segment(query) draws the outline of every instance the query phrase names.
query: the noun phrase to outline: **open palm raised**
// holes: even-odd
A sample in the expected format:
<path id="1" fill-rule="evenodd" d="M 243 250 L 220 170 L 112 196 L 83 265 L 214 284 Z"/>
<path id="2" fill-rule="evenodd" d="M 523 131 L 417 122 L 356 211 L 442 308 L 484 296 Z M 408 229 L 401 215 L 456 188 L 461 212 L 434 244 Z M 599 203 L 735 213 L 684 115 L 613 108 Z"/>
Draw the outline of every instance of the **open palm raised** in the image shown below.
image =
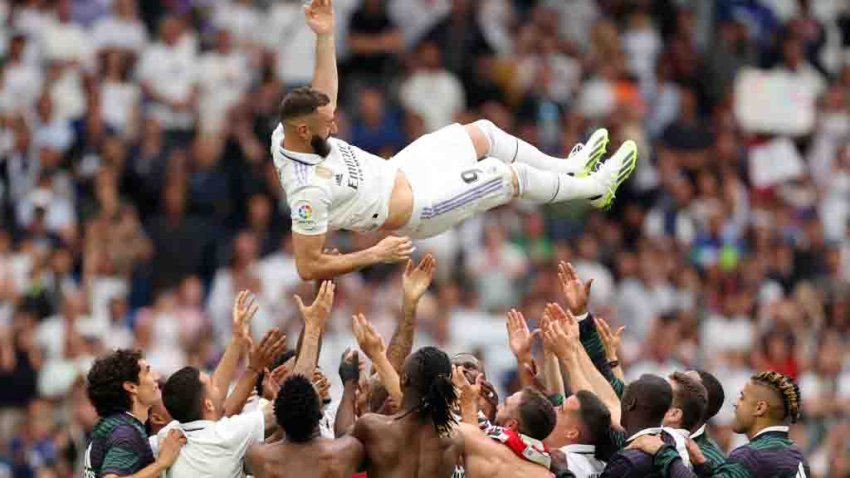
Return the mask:
<path id="1" fill-rule="evenodd" d="M 332 33 L 334 28 L 334 16 L 332 0 L 311 0 L 309 4 L 303 6 L 305 15 L 308 25 L 315 34 L 319 35 L 323 35 Z"/>

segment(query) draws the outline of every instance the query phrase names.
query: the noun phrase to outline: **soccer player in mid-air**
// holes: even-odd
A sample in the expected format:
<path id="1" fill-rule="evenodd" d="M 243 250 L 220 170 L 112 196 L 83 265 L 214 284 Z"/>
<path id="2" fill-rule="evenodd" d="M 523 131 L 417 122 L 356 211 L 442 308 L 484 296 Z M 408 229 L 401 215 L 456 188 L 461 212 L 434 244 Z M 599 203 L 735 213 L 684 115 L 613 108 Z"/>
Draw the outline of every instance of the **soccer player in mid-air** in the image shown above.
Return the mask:
<path id="1" fill-rule="evenodd" d="M 475 214 L 503 205 L 518 197 L 537 203 L 555 203 L 575 199 L 589 200 L 591 205 L 602 209 L 610 205 L 617 189 L 635 169 L 638 149 L 633 141 L 626 141 L 611 158 L 599 164 L 609 142 L 606 130 L 597 130 L 584 146 L 577 146 L 566 160 L 548 156 L 533 146 L 503 131 L 486 119 L 464 125 L 454 124 L 419 138 L 388 161 L 331 136 L 337 131 L 334 116 L 337 100 L 338 80 L 334 40 L 334 16 L 331 0 L 313 0 L 304 8 L 307 23 L 317 36 L 316 63 L 312 85 L 290 91 L 283 100 L 280 109 L 280 124 L 272 134 L 271 153 L 291 210 L 293 241 L 298 272 L 306 280 L 330 278 L 378 263 L 401 261 L 413 253 L 412 240 L 437 235 Z M 371 248 L 348 254 L 327 254 L 324 249 L 327 232 L 341 229 L 362 232 L 371 231 L 396 232 L 401 236 L 388 236 Z"/>

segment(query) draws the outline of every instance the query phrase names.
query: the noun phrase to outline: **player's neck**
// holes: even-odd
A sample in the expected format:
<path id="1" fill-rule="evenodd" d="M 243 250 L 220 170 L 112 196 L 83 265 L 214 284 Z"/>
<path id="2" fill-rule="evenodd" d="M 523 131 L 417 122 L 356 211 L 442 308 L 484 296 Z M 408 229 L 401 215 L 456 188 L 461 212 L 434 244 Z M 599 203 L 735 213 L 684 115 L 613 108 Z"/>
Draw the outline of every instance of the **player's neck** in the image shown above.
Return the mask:
<path id="1" fill-rule="evenodd" d="M 783 426 L 785 423 L 777 423 L 773 421 L 764 420 L 756 419 L 753 425 L 746 433 L 747 439 L 751 440 L 765 429 L 769 427 Z"/>
<path id="2" fill-rule="evenodd" d="M 286 150 L 298 153 L 311 154 L 315 154 L 313 149 L 309 142 L 304 141 L 296 135 L 285 135 L 283 141 L 282 147 Z"/>
<path id="3" fill-rule="evenodd" d="M 150 407 L 146 406 L 135 400 L 134 399 L 131 409 L 127 412 L 142 423 L 144 424 L 148 420 Z"/>

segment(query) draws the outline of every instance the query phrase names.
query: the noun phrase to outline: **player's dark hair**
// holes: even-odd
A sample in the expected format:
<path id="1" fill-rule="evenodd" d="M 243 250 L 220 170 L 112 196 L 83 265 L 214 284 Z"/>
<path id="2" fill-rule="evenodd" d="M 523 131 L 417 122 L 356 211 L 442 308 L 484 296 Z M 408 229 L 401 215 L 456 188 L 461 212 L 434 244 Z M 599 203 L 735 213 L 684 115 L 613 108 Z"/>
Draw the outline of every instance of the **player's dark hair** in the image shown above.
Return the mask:
<path id="1" fill-rule="evenodd" d="M 124 389 L 123 384 L 127 382 L 139 384 L 140 367 L 139 362 L 142 358 L 141 351 L 135 350 L 119 349 L 96 360 L 87 375 L 87 395 L 100 417 L 105 417 L 117 413 L 130 411 L 132 407 L 132 400 L 129 392 Z"/>
<path id="2" fill-rule="evenodd" d="M 672 388 L 668 382 L 660 376 L 649 374 L 644 374 L 639 379 L 628 384 L 621 399 L 624 417 L 631 423 L 633 416 L 636 423 L 649 426 L 660 426 L 672 403 Z"/>
<path id="3" fill-rule="evenodd" d="M 707 407 L 708 398 L 705 387 L 697 380 L 687 375 L 686 373 L 676 371 L 668 377 L 676 384 L 673 393 L 673 402 L 671 407 L 682 410 L 681 428 L 693 431 L 702 423 Z"/>
<path id="4" fill-rule="evenodd" d="M 279 118 L 281 123 L 285 123 L 289 120 L 306 116 L 316 112 L 319 107 L 329 104 L 330 100 L 329 96 L 322 92 L 307 86 L 294 89 L 288 92 L 283 99 L 280 105 L 279 112 Z"/>
<path id="5" fill-rule="evenodd" d="M 456 423 L 456 419 L 452 413 L 452 407 L 457 399 L 456 391 L 451 381 L 452 366 L 448 355 L 436 347 L 427 346 L 421 348 L 411 355 L 405 365 L 405 373 L 407 377 L 406 387 L 410 389 L 415 396 L 419 398 L 419 402 L 412 410 L 408 410 L 402 417 L 414 412 L 421 417 L 429 417 L 439 434 L 448 434 Z"/>
<path id="6" fill-rule="evenodd" d="M 801 412 L 802 399 L 799 387 L 790 377 L 775 371 L 762 372 L 751 377 L 754 382 L 768 387 L 772 389 L 781 397 L 784 407 L 782 418 L 784 420 L 790 420 L 791 423 L 795 423 L 801 416 Z"/>
<path id="7" fill-rule="evenodd" d="M 306 443 L 313 437 L 322 417 L 321 405 L 319 396 L 310 380 L 302 375 L 293 375 L 286 378 L 280 388 L 274 403 L 274 411 L 277 423 L 284 430 L 287 440 L 298 443 Z"/>
<path id="8" fill-rule="evenodd" d="M 202 408 L 202 403 L 205 395 L 204 386 L 200 379 L 200 370 L 194 367 L 187 366 L 173 373 L 166 382 L 162 390 L 162 399 L 165 407 L 173 419 L 181 423 L 186 423 L 203 419 Z"/>
<path id="9" fill-rule="evenodd" d="M 702 384 L 706 390 L 708 399 L 707 406 L 703 422 L 706 422 L 718 414 L 724 403 L 725 399 L 725 393 L 721 383 L 712 373 L 702 370 L 695 371 L 699 374 Z"/>
<path id="10" fill-rule="evenodd" d="M 525 387 L 522 392 L 518 413 L 520 422 L 519 429 L 520 433 L 539 440 L 542 440 L 549 436 L 555 426 L 557 418 L 551 401 L 542 393 L 530 387 Z"/>
<path id="11" fill-rule="evenodd" d="M 585 390 L 580 390 L 574 394 L 579 403 L 580 408 L 579 412 L 585 433 L 587 433 L 586 440 L 595 446 L 595 457 L 602 461 L 607 461 L 616 450 L 610 434 L 611 424 L 611 415 L 610 411 L 601 399 L 593 393 Z"/>

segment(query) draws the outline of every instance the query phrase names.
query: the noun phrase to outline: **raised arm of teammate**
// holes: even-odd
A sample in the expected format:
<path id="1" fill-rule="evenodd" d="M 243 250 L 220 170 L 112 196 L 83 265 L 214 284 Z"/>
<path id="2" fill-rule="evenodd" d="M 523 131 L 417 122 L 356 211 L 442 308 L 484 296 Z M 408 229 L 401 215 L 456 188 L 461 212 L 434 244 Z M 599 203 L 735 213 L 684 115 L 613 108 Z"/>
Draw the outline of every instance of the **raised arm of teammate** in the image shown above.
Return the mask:
<path id="1" fill-rule="evenodd" d="M 607 380 L 597 370 L 587 355 L 580 342 L 578 324 L 574 316 L 556 304 L 548 304 L 544 313 L 550 316 L 543 334 L 543 339 L 546 346 L 555 352 L 569 375 L 570 384 L 573 391 L 586 390 L 596 394 L 610 410 L 612 423 L 619 425 L 621 412 L 619 399 Z"/>
<path id="2" fill-rule="evenodd" d="M 411 352 L 414 338 L 416 312 L 419 302 L 426 292 L 432 282 L 436 268 L 436 260 L 433 255 L 427 254 L 417 266 L 409 258 L 402 279 L 403 298 L 402 311 L 402 317 L 390 341 L 387 352 L 387 357 L 395 370 L 401 373 L 404 361 Z"/>
<path id="3" fill-rule="evenodd" d="M 259 309 L 252 294 L 246 290 L 242 290 L 234 301 L 232 317 L 232 337 L 212 376 L 212 380 L 220 394 L 219 403 L 224 400 L 235 375 L 237 367 L 245 349 L 251 347 L 250 325 L 252 319 Z"/>
<path id="4" fill-rule="evenodd" d="M 352 316 L 353 331 L 359 346 L 362 350 L 372 362 L 377 372 L 381 383 L 387 391 L 396 406 L 401 406 L 403 397 L 401 388 L 399 375 L 386 357 L 386 348 L 383 338 L 378 334 L 362 313 Z"/>
<path id="5" fill-rule="evenodd" d="M 334 112 L 337 104 L 338 82 L 338 74 L 336 60 L 334 29 L 335 19 L 332 0 L 312 0 L 309 5 L 303 6 L 307 24 L 317 36 L 316 41 L 315 67 L 312 87 L 328 95 L 330 99 L 330 107 Z"/>
<path id="6" fill-rule="evenodd" d="M 300 297 L 296 295 L 295 298 L 304 321 L 304 327 L 301 344 L 294 368 L 292 373 L 312 378 L 318 356 L 319 342 L 326 321 L 330 314 L 334 297 L 335 285 L 329 281 L 323 281 L 313 303 L 309 306 L 305 306 Z"/>

